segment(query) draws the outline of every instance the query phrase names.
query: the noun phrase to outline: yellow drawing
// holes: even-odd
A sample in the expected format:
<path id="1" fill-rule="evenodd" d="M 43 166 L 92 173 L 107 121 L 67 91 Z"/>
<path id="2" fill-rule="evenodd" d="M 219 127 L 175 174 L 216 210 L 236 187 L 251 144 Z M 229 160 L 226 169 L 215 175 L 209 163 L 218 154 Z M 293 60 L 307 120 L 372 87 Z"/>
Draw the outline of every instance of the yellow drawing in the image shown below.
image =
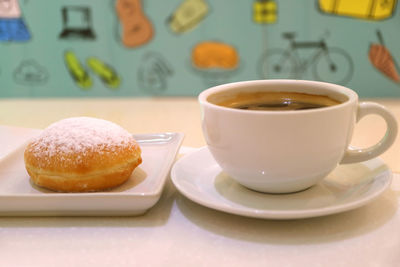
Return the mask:
<path id="1" fill-rule="evenodd" d="M 192 53 L 192 61 L 194 65 L 198 68 L 202 68 L 207 69 L 211 68 L 232 69 L 237 67 L 239 63 L 239 56 L 236 50 L 233 46 L 221 42 L 211 41 L 206 41 L 198 44 L 193 48 Z"/>
<path id="2" fill-rule="evenodd" d="M 214 41 L 206 41 L 198 43 L 192 50 L 191 61 L 193 70 L 202 77 L 204 83 L 209 87 L 221 84 L 226 83 L 231 76 L 238 72 L 240 60 L 238 52 L 234 46 L 222 42 Z"/>
<path id="3" fill-rule="evenodd" d="M 85 90 L 89 89 L 92 85 L 92 80 L 87 71 L 81 63 L 73 51 L 66 51 L 64 54 L 64 58 L 66 66 L 71 76 L 78 86 Z"/>
<path id="4" fill-rule="evenodd" d="M 85 90 L 89 90 L 93 85 L 93 81 L 88 70 L 87 70 L 85 65 L 81 63 L 76 55 L 73 51 L 69 50 L 64 53 L 64 60 L 67 68 L 71 76 L 77 85 L 81 88 Z M 96 57 L 90 57 L 86 59 L 86 63 L 90 70 L 100 78 L 104 85 L 111 89 L 116 89 L 120 86 L 121 82 L 121 78 L 115 70 L 108 64 Z"/>
<path id="5" fill-rule="evenodd" d="M 204 18 L 207 14 L 209 10 L 208 6 L 205 0 L 184 0 L 170 17 L 167 22 L 173 32 L 178 33 L 183 33 L 192 29 L 200 23 Z"/>
<path id="6" fill-rule="evenodd" d="M 105 85 L 112 89 L 115 89 L 119 87 L 121 80 L 120 78 L 114 69 L 109 65 L 105 63 L 99 59 L 95 57 L 89 57 L 87 60 L 87 64 L 94 73 L 97 74 Z"/>
<path id="7" fill-rule="evenodd" d="M 364 19 L 371 20 L 382 20 L 390 17 L 393 15 L 397 0 L 348 0 L 344 1 L 338 0 L 318 0 L 321 11 L 326 13 L 333 14 L 341 16 L 347 16 Z"/>
<path id="8" fill-rule="evenodd" d="M 277 20 L 277 5 L 275 1 L 273 0 L 255 0 L 253 4 L 253 21 L 260 24 L 266 24 L 275 23 Z"/>

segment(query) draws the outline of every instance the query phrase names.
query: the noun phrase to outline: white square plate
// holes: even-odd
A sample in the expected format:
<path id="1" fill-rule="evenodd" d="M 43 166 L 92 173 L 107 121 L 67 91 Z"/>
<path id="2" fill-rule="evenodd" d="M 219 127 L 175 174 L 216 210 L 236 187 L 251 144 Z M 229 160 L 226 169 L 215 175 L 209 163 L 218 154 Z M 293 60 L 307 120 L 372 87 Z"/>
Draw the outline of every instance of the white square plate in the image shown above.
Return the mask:
<path id="1" fill-rule="evenodd" d="M 143 214 L 154 205 L 160 198 L 164 185 L 183 139 L 183 133 L 163 133 L 134 135 L 142 150 L 142 164 L 137 167 L 128 181 L 120 186 L 108 191 L 89 193 L 57 193 L 37 187 L 31 183 L 30 179 L 25 169 L 23 155 L 28 137 L 38 134 L 41 131 L 30 129 L 6 128 L 8 127 L 0 127 L 1 137 L 8 137 L 0 139 L 0 148 L 7 147 L 0 152 L 0 216 L 122 216 Z M 19 142 L 19 147 L 11 150 L 11 145 Z M 23 132 L 23 134 L 15 134 L 16 129 Z"/>

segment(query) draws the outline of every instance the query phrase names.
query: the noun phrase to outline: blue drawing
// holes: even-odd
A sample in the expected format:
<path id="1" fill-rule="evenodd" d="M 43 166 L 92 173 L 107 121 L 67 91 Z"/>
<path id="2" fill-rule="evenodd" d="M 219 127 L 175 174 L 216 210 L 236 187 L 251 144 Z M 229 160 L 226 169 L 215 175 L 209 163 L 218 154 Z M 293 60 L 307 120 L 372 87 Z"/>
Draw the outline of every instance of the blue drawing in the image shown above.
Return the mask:
<path id="1" fill-rule="evenodd" d="M 31 36 L 25 23 L 23 19 L 19 5 L 18 0 L 0 0 L 0 41 L 15 42 L 22 42 L 30 40 Z"/>

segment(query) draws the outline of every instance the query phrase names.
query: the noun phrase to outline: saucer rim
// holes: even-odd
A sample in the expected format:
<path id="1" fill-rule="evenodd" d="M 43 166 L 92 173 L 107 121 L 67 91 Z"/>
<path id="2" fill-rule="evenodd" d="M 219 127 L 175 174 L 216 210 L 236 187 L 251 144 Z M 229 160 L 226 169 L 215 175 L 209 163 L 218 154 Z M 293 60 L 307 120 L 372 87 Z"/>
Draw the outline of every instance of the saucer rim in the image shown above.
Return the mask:
<path id="1" fill-rule="evenodd" d="M 376 181 L 378 175 L 382 181 L 380 187 L 376 190 L 352 201 L 347 202 L 343 204 L 335 204 L 322 207 L 302 210 L 284 210 L 258 209 L 242 207 L 233 207 L 219 201 L 214 203 L 206 200 L 208 198 L 201 198 L 196 195 L 191 194 L 180 182 L 179 174 L 177 174 L 179 167 L 187 161 L 189 157 L 195 157 L 197 154 L 209 152 L 207 145 L 189 152 L 176 161 L 171 170 L 170 176 L 173 183 L 180 193 L 189 199 L 203 206 L 226 213 L 253 218 L 268 219 L 274 219 L 278 220 L 282 219 L 286 220 L 291 219 L 300 219 L 324 216 L 335 214 L 356 209 L 365 205 L 371 202 L 381 195 L 390 185 L 394 174 L 381 158 L 377 157 L 370 160 L 368 162 L 374 161 L 386 167 L 385 169 L 379 172 L 379 174 L 374 176 L 373 181 Z M 212 157 L 210 153 L 210 159 L 214 164 L 218 165 Z M 207 181 L 214 181 L 216 178 L 211 178 Z M 193 180 L 193 178 L 186 178 L 186 180 Z"/>

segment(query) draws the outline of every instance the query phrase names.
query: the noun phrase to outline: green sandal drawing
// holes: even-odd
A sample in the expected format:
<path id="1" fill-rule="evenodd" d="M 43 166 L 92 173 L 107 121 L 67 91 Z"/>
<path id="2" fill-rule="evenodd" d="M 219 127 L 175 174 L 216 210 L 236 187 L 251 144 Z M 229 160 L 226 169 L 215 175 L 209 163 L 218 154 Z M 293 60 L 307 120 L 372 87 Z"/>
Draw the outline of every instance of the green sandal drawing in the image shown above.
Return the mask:
<path id="1" fill-rule="evenodd" d="M 114 89 L 118 88 L 121 82 L 121 79 L 113 68 L 105 63 L 99 59 L 94 57 L 89 57 L 86 62 L 93 72 L 99 76 L 105 85 L 112 89 Z"/>
<path id="2" fill-rule="evenodd" d="M 87 71 L 81 64 L 75 54 L 71 51 L 66 51 L 64 55 L 64 59 L 68 70 L 70 74 L 77 84 L 77 85 L 83 89 L 88 90 L 93 85 L 92 80 Z"/>

